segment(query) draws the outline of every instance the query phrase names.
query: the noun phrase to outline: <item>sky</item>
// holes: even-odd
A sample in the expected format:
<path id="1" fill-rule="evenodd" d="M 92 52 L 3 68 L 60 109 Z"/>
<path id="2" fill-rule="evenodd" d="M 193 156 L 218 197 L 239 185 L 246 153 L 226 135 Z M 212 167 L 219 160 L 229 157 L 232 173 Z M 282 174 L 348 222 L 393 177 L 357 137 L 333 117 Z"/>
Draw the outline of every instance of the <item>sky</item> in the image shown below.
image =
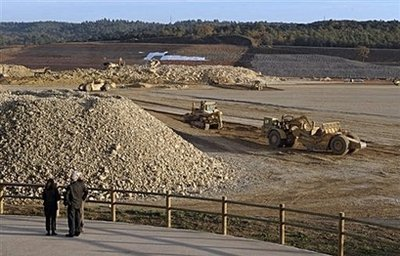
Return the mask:
<path id="1" fill-rule="evenodd" d="M 330 19 L 339 20 L 356 20 L 360 21 L 371 20 L 400 20 L 400 0 L 269 0 L 254 0 L 250 1 L 236 0 L 163 0 L 148 0 L 144 1 L 128 0 L 45 0 L 0 0 L 0 22 L 61 21 L 79 23 L 85 21 L 93 21 L 105 18 L 110 19 L 119 19 L 137 21 L 167 23 L 185 20 L 206 20 L 233 21 L 243 22 L 250 21 L 284 22 L 305 23 Z"/>

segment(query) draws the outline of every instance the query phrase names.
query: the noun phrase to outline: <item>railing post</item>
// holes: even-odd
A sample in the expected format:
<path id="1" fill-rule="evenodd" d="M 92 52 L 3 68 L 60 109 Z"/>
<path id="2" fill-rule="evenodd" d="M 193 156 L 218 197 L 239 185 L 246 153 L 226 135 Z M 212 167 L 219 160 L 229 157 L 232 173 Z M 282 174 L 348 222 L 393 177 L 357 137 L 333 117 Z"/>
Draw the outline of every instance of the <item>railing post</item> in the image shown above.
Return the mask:
<path id="1" fill-rule="evenodd" d="M 4 196 L 5 186 L 0 186 L 0 214 L 4 214 Z"/>
<path id="2" fill-rule="evenodd" d="M 339 217 L 338 235 L 338 256 L 344 256 L 344 250 L 345 228 L 345 221 L 344 216 L 345 218 L 345 214 L 344 212 L 340 212 Z"/>
<path id="3" fill-rule="evenodd" d="M 228 230 L 227 223 L 227 199 L 224 195 L 222 198 L 222 233 L 223 235 L 227 235 L 227 228 Z"/>
<path id="4" fill-rule="evenodd" d="M 112 222 L 116 222 L 116 206 L 115 201 L 116 203 L 116 197 L 115 192 L 113 188 L 110 189 L 111 201 L 111 208 Z"/>
<path id="5" fill-rule="evenodd" d="M 168 191 L 166 197 L 166 227 L 169 228 L 171 227 L 171 193 L 172 192 Z"/>
<path id="6" fill-rule="evenodd" d="M 283 245 L 285 244 L 285 204 L 280 204 L 279 206 L 280 210 L 279 211 L 280 220 L 280 224 L 279 233 L 280 231 L 279 243 Z"/>

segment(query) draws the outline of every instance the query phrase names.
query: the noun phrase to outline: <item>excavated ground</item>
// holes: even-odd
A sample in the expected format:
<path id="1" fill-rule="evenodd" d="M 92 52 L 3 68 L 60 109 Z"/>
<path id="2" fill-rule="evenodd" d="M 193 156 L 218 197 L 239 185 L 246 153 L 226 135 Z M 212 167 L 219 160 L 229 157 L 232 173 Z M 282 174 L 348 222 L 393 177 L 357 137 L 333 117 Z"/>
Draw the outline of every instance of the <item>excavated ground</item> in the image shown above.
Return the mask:
<path id="1" fill-rule="evenodd" d="M 150 113 L 171 128 L 179 135 L 207 154 L 220 159 L 246 174 L 241 179 L 242 189 L 236 192 L 231 191 L 227 194 L 231 199 L 249 201 L 272 205 L 283 203 L 290 207 L 334 214 L 342 211 L 352 217 L 383 218 L 397 219 L 400 205 L 399 169 L 400 143 L 399 137 L 400 119 L 395 104 L 400 92 L 392 85 L 372 84 L 359 86 L 324 84 L 309 85 L 281 85 L 278 91 L 253 92 L 249 91 L 218 89 L 207 86 L 199 86 L 195 89 L 187 90 L 123 88 L 113 90 L 105 94 L 119 95 L 130 98 L 142 107 L 157 110 Z M 351 155 L 340 157 L 325 153 L 306 152 L 298 144 L 296 148 L 278 151 L 268 148 L 265 137 L 261 133 L 262 116 L 272 116 L 279 117 L 282 113 L 307 114 L 319 123 L 325 121 L 340 121 L 344 127 L 355 133 L 368 143 L 368 148 Z M 228 123 L 221 131 L 205 131 L 191 127 L 182 121 L 181 116 L 163 113 L 166 107 L 171 108 L 166 112 L 176 112 L 183 113 L 189 110 L 192 102 L 201 98 L 209 98 L 217 100 L 226 117 L 238 117 L 259 123 L 259 126 Z M 42 89 L 36 86 L 3 86 L 2 90 L 19 88 Z M 314 97 L 313 101 L 308 100 L 307 96 Z M 346 98 L 354 99 L 350 103 Z M 362 103 L 369 97 L 369 102 Z"/>
<path id="2" fill-rule="evenodd" d="M 161 110 L 164 106 L 174 107 L 178 110 L 188 109 L 192 101 L 201 98 L 210 98 L 218 101 L 221 109 L 227 118 L 232 116 L 246 118 L 253 123 L 258 120 L 259 126 L 236 124 L 229 124 L 222 130 L 209 132 L 193 128 L 181 121 L 181 117 L 152 112 L 154 115 L 176 131 L 183 137 L 208 154 L 220 157 L 234 166 L 247 171 L 250 184 L 246 192 L 232 196 L 236 199 L 276 205 L 284 203 L 293 207 L 332 213 L 343 211 L 351 216 L 364 217 L 381 217 L 398 218 L 398 210 L 400 206 L 399 168 L 400 144 L 399 136 L 400 114 L 396 109 L 396 100 L 400 95 L 399 89 L 391 85 L 361 85 L 353 87 L 346 85 L 321 84 L 297 86 L 285 85 L 277 87 L 283 91 L 266 91 L 260 92 L 223 90 L 206 88 L 195 90 L 132 91 L 124 90 L 112 92 L 130 97 L 144 107 L 155 109 L 157 105 Z M 266 141 L 260 130 L 262 116 L 273 116 L 278 117 L 285 113 L 290 113 L 295 115 L 306 114 L 318 123 L 326 121 L 340 121 L 345 128 L 355 133 L 368 143 L 368 148 L 354 154 L 341 157 L 325 153 L 307 152 L 299 145 L 292 149 L 278 151 L 268 148 Z M 352 99 L 351 104 L 347 98 Z"/>
<path id="3" fill-rule="evenodd" d="M 112 186 L 118 189 L 160 192 L 170 191 L 181 194 L 211 192 L 217 193 L 228 188 L 239 175 L 227 165 L 206 155 L 178 136 L 173 131 L 128 99 L 103 95 L 90 95 L 69 90 L 50 90 L 37 92 L 29 91 L 21 91 L 5 92 L 0 94 L 0 155 L 2 169 L 0 180 L 7 182 L 32 183 L 43 183 L 52 176 L 58 184 L 66 184 L 73 170 L 81 171 L 89 186 L 104 188 Z M 95 199 L 105 200 L 102 195 L 91 194 Z"/>
<path id="4" fill-rule="evenodd" d="M 400 184 L 400 113 L 398 108 L 399 90 L 388 81 L 366 81 L 361 84 L 339 82 L 326 78 L 307 79 L 262 77 L 256 72 L 240 69 L 222 67 L 197 69 L 177 66 L 170 70 L 163 67 L 155 70 L 143 65 L 133 65 L 120 70 L 96 70 L 89 67 L 99 67 L 105 55 L 96 48 L 90 53 L 97 53 L 97 59 L 91 54 L 78 53 L 79 57 L 49 58 L 49 46 L 41 48 L 40 54 L 22 59 L 14 56 L 7 60 L 7 54 L 1 54 L 5 63 L 22 64 L 36 68 L 48 65 L 57 70 L 72 69 L 76 67 L 89 68 L 41 74 L 19 66 L 15 71 L 24 75 L 5 80 L 0 77 L 0 91 L 13 90 L 76 89 L 80 83 L 99 78 L 108 79 L 126 87 L 113 90 L 104 94 L 123 96 L 131 99 L 138 105 L 149 110 L 151 115 L 163 122 L 181 137 L 219 162 L 223 161 L 236 171 L 239 186 L 224 186 L 209 195 L 216 198 L 223 194 L 230 199 L 272 205 L 285 203 L 287 207 L 331 214 L 345 212 L 347 217 L 363 218 L 399 227 Z M 318 123 L 329 121 L 340 121 L 343 126 L 358 135 L 368 143 L 368 147 L 352 155 L 340 157 L 325 153 L 307 152 L 299 145 L 292 149 L 274 150 L 269 148 L 260 129 L 263 115 L 278 117 L 285 113 L 296 115 L 306 114 Z M 241 123 L 225 123 L 225 129 L 205 131 L 191 127 L 182 122 L 181 115 L 190 109 L 193 100 L 210 99 L 217 101 L 227 120 L 234 120 Z M 390 254 L 384 244 L 364 245 L 364 250 L 348 255 L 398 255 L 398 232 L 386 231 L 378 235 L 373 227 L 364 232 L 369 237 L 385 237 L 394 243 L 394 253 Z M 229 207 L 229 213 L 266 216 L 266 212 L 257 211 L 252 208 Z M 206 46 L 207 51 L 225 57 L 235 57 L 235 63 L 239 58 L 243 49 L 235 49 L 235 56 L 219 51 L 211 50 Z M 203 207 L 208 210 L 220 211 L 220 207 L 210 204 L 179 202 L 188 206 Z M 247 221 L 242 228 L 247 229 L 265 231 L 262 225 L 253 226 Z M 255 85 L 263 83 L 268 86 L 260 91 L 242 89 L 256 89 Z M 328 241 L 320 241 L 321 237 L 319 233 L 314 241 L 323 246 Z M 380 254 L 368 253 L 371 248 L 382 249 Z M 198 54 L 197 45 L 192 52 L 181 52 L 181 54 Z M 60 48 L 50 48 L 50 52 L 59 54 Z M 305 237 L 291 229 L 292 236 Z M 316 224 L 314 216 L 305 223 Z M 217 62 L 209 64 L 233 64 L 229 62 Z M 335 238 L 324 237 L 333 243 Z M 108 58 L 118 59 L 119 54 Z M 113 151 L 105 151 L 104 157 Z M 89 51 L 84 46 L 83 53 Z M 31 53 L 31 49 L 26 49 L 26 53 Z M 0 66 L 0 71 L 4 73 L 4 68 Z M 319 227 L 327 227 L 325 222 Z M 306 245 L 311 243 L 305 238 Z M 284 68 L 292 70 L 290 65 Z M 346 222 L 346 229 L 351 225 Z M 335 249 L 328 252 L 335 254 Z M 231 89 L 221 89 L 217 86 Z M 111 50 L 112 55 L 117 51 Z M 347 252 L 354 248 L 347 248 Z"/>

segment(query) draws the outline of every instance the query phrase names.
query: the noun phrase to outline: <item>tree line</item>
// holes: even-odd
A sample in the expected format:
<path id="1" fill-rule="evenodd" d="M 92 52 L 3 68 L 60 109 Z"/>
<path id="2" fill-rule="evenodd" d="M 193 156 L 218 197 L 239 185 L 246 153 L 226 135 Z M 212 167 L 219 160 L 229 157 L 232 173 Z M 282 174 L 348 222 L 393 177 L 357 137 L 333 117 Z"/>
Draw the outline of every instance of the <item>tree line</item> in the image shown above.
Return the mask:
<path id="1" fill-rule="evenodd" d="M 213 43 L 219 38 L 227 38 L 240 37 L 246 39 L 253 46 L 268 46 L 277 45 L 300 46 L 333 47 L 356 47 L 363 46 L 371 48 L 400 48 L 400 22 L 396 20 L 390 21 L 367 21 L 337 20 L 320 21 L 306 24 L 290 23 L 246 22 L 209 21 L 195 20 L 181 21 L 169 24 L 134 21 L 102 19 L 97 21 L 90 21 L 79 23 L 74 23 L 47 21 L 41 22 L 0 22 L 0 46 L 18 44 L 23 45 L 74 42 L 107 41 L 113 40 L 122 41 L 132 41 L 173 42 L 176 38 L 176 42 L 206 42 L 211 38 Z M 243 43 L 243 40 L 232 40 L 231 44 Z M 230 43 L 228 39 L 223 43 Z"/>

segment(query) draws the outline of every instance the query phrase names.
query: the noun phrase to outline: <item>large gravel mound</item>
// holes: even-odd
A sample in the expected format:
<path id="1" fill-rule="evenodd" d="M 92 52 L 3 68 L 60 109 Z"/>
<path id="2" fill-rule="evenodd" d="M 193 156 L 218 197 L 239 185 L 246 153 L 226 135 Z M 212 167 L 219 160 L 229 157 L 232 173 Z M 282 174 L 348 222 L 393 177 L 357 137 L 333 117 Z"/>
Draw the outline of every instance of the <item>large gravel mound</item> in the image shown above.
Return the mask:
<path id="1" fill-rule="evenodd" d="M 16 78 L 29 77 L 34 76 L 34 74 L 32 70 L 24 66 L 20 65 L 14 65 L 0 64 L 0 74 L 6 75 L 7 76 Z"/>
<path id="2" fill-rule="evenodd" d="M 180 137 L 158 120 L 128 99 L 101 95 L 89 95 L 68 90 L 58 91 L 51 90 L 38 92 L 26 91 L 7 92 L 0 94 L 0 180 L 4 182 L 42 183 L 48 178 L 53 176 L 60 185 L 68 183 L 71 170 L 81 171 L 89 186 L 108 188 L 112 186 L 120 189 L 165 192 L 169 190 L 178 193 L 220 192 L 234 185 L 235 172 L 217 159 L 211 158 Z"/>

